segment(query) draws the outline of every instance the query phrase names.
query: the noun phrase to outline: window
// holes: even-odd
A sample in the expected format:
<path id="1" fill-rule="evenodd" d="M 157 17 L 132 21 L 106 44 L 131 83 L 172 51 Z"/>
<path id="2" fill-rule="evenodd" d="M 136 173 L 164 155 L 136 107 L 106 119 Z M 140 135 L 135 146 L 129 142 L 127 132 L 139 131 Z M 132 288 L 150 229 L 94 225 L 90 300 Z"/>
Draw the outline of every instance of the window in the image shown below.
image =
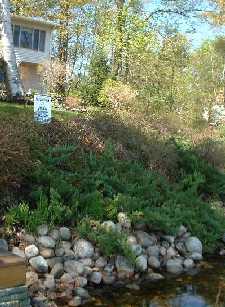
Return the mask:
<path id="1" fill-rule="evenodd" d="M 13 37 L 14 45 L 15 47 L 26 48 L 44 52 L 45 51 L 46 31 L 44 31 L 37 29 L 28 28 L 22 27 L 18 25 L 13 25 L 12 29 L 13 31 Z"/>

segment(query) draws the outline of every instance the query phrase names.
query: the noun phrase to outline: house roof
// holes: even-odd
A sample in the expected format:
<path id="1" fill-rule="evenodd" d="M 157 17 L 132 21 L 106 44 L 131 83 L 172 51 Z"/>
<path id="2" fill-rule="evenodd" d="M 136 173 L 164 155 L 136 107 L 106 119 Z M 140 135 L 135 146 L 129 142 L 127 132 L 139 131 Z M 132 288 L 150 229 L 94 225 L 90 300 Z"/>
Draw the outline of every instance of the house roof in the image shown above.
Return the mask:
<path id="1" fill-rule="evenodd" d="M 13 22 L 28 22 L 38 26 L 44 26 L 53 29 L 57 27 L 57 25 L 52 22 L 44 20 L 40 18 L 34 17 L 29 17 L 16 15 L 12 15 L 11 17 Z"/>

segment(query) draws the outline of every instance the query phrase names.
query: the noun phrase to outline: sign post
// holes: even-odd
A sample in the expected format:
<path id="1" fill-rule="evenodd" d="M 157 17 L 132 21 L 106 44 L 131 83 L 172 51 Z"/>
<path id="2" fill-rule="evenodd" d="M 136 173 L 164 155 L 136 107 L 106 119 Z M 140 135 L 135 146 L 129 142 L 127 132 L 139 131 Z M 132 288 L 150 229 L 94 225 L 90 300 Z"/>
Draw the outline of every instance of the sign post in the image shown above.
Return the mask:
<path id="1" fill-rule="evenodd" d="M 51 98 L 50 96 L 36 95 L 34 97 L 34 120 L 39 123 L 44 124 L 50 123 L 51 121 Z"/>

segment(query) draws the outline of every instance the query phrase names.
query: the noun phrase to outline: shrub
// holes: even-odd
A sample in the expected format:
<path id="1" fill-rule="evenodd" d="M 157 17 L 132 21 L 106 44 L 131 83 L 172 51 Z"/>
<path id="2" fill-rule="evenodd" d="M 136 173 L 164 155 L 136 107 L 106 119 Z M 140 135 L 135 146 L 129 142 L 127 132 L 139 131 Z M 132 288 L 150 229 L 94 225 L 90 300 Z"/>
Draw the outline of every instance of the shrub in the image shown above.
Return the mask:
<path id="1" fill-rule="evenodd" d="M 136 93 L 134 89 L 131 88 L 131 86 L 120 81 L 116 81 L 111 79 L 107 79 L 104 83 L 101 90 L 100 90 L 98 98 L 98 101 L 101 106 L 105 106 L 115 108 L 127 107 L 131 107 L 136 97 Z"/>

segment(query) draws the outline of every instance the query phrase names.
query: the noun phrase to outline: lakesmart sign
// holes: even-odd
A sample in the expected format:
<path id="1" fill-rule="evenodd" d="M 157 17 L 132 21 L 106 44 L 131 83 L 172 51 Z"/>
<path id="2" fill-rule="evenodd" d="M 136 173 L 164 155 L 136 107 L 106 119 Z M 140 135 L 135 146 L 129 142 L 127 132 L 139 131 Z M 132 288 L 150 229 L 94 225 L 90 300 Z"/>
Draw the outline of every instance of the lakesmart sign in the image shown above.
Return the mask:
<path id="1" fill-rule="evenodd" d="M 34 120 L 42 124 L 46 124 L 51 122 L 51 97 L 49 96 L 38 95 L 34 95 Z"/>

